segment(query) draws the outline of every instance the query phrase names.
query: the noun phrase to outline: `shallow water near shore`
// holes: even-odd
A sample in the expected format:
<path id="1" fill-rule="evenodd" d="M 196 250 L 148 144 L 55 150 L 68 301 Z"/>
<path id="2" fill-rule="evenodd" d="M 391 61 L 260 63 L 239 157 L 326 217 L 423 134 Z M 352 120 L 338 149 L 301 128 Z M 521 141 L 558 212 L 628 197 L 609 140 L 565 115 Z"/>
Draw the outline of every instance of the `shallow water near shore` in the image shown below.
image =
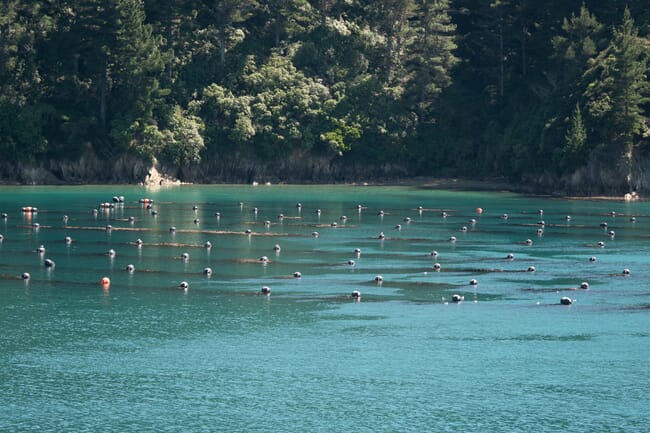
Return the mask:
<path id="1" fill-rule="evenodd" d="M 40 432 L 81 431 L 215 431 L 248 432 L 289 431 L 357 432 L 488 431 L 650 431 L 647 391 L 650 387 L 650 204 L 537 198 L 502 192 L 467 192 L 380 186 L 266 186 L 186 185 L 155 190 L 132 186 L 0 187 L 0 235 L 0 431 Z M 124 195 L 124 201 L 104 210 L 98 205 Z M 272 289 L 270 297 L 258 294 L 264 285 Z M 39 208 L 37 213 L 20 212 L 26 205 Z M 560 297 L 570 297 L 572 306 L 560 305 Z M 454 293 L 465 297 L 461 303 L 450 302 Z M 351 297 L 353 290 L 362 293 L 360 302 Z M 151 210 L 139 200 L 153 199 Z M 102 277 L 110 278 L 110 286 L 99 284 Z M 186 291 L 178 287 L 183 280 L 190 285 Z M 48 257 L 56 266 L 43 266 Z M 132 263 L 136 272 L 124 271 Z M 583 281 L 590 289 L 578 290 Z"/>

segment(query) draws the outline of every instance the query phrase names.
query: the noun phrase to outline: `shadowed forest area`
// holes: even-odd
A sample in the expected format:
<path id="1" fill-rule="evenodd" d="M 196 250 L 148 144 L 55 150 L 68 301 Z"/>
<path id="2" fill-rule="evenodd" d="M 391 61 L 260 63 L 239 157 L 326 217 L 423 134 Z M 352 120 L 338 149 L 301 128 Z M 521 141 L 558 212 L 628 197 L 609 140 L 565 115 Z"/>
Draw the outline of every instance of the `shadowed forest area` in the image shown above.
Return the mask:
<path id="1" fill-rule="evenodd" d="M 650 9 L 645 1 L 493 0 L 5 0 L 0 5 L 0 176 L 7 182 L 138 182 L 152 165 L 181 180 L 193 182 L 248 182 L 253 181 L 336 182 L 422 176 L 502 179 L 537 191 L 588 194 L 615 194 L 650 189 L 649 124 L 647 114 Z"/>

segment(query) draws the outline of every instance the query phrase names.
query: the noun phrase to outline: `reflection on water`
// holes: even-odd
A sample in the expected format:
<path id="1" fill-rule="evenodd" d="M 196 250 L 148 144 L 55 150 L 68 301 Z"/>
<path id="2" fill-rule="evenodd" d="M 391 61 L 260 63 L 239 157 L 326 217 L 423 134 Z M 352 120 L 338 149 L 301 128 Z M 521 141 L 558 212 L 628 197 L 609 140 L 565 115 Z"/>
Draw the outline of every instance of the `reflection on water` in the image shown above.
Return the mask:
<path id="1" fill-rule="evenodd" d="M 525 197 L 509 193 L 440 191 L 399 187 L 324 186 L 234 186 L 214 185 L 148 190 L 135 186 L 1 187 L 0 211 L 9 214 L 0 224 L 0 361 L 0 431 L 526 431 L 645 430 L 644 393 L 650 383 L 647 368 L 650 309 L 649 273 L 650 204 L 643 202 L 576 201 Z M 572 306 L 558 305 L 563 295 L 572 298 Z M 125 202 L 112 204 L 111 197 L 124 195 Z M 38 207 L 38 212 L 20 212 L 24 206 Z M 41 244 L 47 249 L 43 256 L 34 252 Z M 263 286 L 272 289 L 269 296 L 260 294 Z M 351 296 L 356 290 L 362 295 L 359 303 Z M 57 266 L 44 266 L 47 257 Z"/>

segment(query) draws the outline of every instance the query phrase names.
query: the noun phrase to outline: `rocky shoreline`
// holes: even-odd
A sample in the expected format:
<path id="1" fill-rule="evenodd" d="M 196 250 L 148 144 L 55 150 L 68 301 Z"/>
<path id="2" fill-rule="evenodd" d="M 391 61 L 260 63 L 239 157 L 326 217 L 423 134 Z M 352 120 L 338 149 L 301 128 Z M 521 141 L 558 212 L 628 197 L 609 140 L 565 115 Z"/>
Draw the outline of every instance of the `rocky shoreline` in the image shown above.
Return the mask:
<path id="1" fill-rule="evenodd" d="M 135 157 L 126 155 L 112 161 L 102 161 L 90 151 L 75 161 L 50 161 L 46 163 L 9 165 L 0 163 L 0 184 L 25 185 L 125 184 L 137 184 L 147 186 L 163 186 L 189 184 L 341 184 L 400 185 L 436 189 L 495 191 L 507 191 L 539 196 L 551 196 L 576 199 L 585 199 L 634 201 L 643 199 L 642 188 L 630 192 L 613 171 L 606 173 L 588 168 L 569 179 L 546 176 L 515 181 L 504 178 L 476 178 L 424 176 L 408 176 L 408 172 L 402 167 L 394 165 L 374 166 L 353 165 L 326 158 L 313 158 L 296 157 L 281 161 L 267 162 L 256 161 L 236 155 L 226 160 L 189 167 L 168 167 L 156 161 L 144 161 Z M 650 181 L 640 169 L 639 184 L 644 187 Z"/>

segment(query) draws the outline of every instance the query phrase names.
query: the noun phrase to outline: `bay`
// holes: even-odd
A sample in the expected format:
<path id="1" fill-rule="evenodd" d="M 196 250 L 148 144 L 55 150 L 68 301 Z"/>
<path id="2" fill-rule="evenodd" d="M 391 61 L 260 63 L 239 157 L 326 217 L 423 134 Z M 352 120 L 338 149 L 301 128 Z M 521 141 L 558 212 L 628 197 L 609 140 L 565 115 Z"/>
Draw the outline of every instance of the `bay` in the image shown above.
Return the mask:
<path id="1" fill-rule="evenodd" d="M 435 190 L 403 186 L 187 185 L 158 189 L 115 185 L 60 187 L 0 187 L 0 211 L 8 215 L 0 223 L 0 431 L 75 431 L 328 431 L 392 432 L 448 431 L 648 431 L 647 401 L 650 324 L 650 203 L 529 197 L 505 192 Z M 563 295 L 574 300 L 571 306 L 559 305 Z M 463 303 L 450 302 L 454 294 L 465 296 Z M 272 290 L 270 297 L 259 294 L 264 285 Z M 124 203 L 111 204 L 113 196 L 124 196 Z M 46 257 L 56 262 L 54 267 L 43 266 Z M 362 293 L 360 302 L 351 297 L 353 290 Z M 26 206 L 37 207 L 38 212 L 21 212 Z M 112 281 L 106 288 L 100 282 L 104 276 Z M 141 199 L 153 199 L 151 210 Z M 576 290 L 583 281 L 590 289 Z"/>

